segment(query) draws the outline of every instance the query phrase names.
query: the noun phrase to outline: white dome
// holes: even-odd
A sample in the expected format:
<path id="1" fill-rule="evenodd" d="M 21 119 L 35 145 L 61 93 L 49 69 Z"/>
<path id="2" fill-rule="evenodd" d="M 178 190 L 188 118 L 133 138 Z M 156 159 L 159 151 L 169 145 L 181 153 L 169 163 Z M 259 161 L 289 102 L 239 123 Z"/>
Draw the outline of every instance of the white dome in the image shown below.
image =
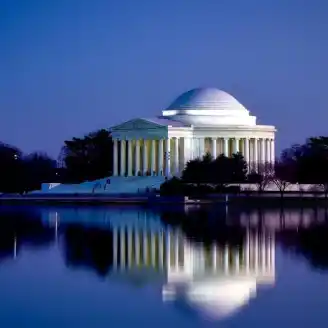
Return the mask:
<path id="1" fill-rule="evenodd" d="M 226 92 L 215 88 L 197 88 L 188 91 L 179 96 L 166 110 L 246 110 L 235 98 Z"/>
<path id="2" fill-rule="evenodd" d="M 215 88 L 197 88 L 186 92 L 181 95 L 166 109 L 162 113 L 162 117 L 173 121 L 177 121 L 187 125 L 206 126 L 234 125 L 251 126 L 256 125 L 256 117 L 250 115 L 248 110 L 232 96 L 226 92 Z"/>
<path id="3" fill-rule="evenodd" d="M 250 299 L 256 296 L 256 280 L 251 278 L 245 279 L 231 279 L 221 279 L 217 280 L 192 282 L 183 286 L 183 284 L 178 285 L 172 284 L 166 285 L 163 290 L 163 295 L 166 300 L 184 300 L 186 303 L 203 316 L 213 320 L 221 320 L 232 316 L 250 301 Z"/>
<path id="4" fill-rule="evenodd" d="M 256 279 L 247 279 L 249 280 L 226 281 L 207 283 L 192 284 L 187 291 L 187 302 L 204 316 L 210 319 L 219 320 L 225 319 L 232 316 L 248 303 L 250 299 L 256 295 Z"/>

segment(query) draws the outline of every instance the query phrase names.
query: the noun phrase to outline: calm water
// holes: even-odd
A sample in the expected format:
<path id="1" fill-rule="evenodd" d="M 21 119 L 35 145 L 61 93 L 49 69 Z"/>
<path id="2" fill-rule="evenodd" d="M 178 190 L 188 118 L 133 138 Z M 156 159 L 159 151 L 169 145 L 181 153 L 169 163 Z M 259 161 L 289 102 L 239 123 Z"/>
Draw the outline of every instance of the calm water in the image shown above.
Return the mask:
<path id="1" fill-rule="evenodd" d="M 295 209 L 242 212 L 233 212 L 218 208 L 195 208 L 155 210 L 147 210 L 139 208 L 1 207 L 0 214 L 0 326 L 5 328 L 18 327 L 48 328 L 55 327 L 189 327 L 328 327 L 328 312 L 326 308 L 328 297 L 328 216 L 324 209 Z"/>

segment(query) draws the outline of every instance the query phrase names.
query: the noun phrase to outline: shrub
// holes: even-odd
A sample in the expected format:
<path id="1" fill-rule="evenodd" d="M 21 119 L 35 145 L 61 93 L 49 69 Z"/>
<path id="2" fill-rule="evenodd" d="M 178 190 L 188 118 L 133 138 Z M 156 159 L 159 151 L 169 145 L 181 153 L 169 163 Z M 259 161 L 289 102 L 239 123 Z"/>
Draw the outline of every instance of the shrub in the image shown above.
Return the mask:
<path id="1" fill-rule="evenodd" d="M 163 196 L 169 196 L 180 195 L 184 195 L 184 188 L 183 184 L 179 178 L 173 177 L 172 179 L 168 180 L 167 180 L 161 185 L 160 190 L 160 195 Z"/>

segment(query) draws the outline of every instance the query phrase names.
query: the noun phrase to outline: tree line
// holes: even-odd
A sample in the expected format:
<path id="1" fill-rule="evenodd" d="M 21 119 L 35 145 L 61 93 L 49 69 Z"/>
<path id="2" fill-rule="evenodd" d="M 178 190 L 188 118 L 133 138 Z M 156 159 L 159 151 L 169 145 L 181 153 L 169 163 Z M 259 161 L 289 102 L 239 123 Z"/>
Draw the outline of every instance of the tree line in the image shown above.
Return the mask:
<path id="1" fill-rule="evenodd" d="M 35 190 L 40 190 L 42 183 L 50 182 L 71 183 L 77 183 L 88 180 L 93 180 L 112 175 L 112 153 L 113 143 L 109 130 L 102 129 L 95 132 L 90 133 L 80 138 L 75 137 L 70 140 L 65 140 L 58 159 L 52 158 L 44 152 L 36 152 L 29 154 L 24 154 L 21 150 L 14 146 L 0 142 L 0 193 L 23 193 Z"/>
<path id="2" fill-rule="evenodd" d="M 282 196 L 290 184 L 298 184 L 302 193 L 302 184 L 313 184 L 313 192 L 322 191 L 328 198 L 328 137 L 321 136 L 307 139 L 304 144 L 296 144 L 282 151 L 281 155 L 273 164 L 269 163 L 258 164 L 256 170 L 251 170 L 253 164 L 248 165 L 241 153 L 234 154 L 228 158 L 222 154 L 218 158 L 213 158 L 208 154 L 201 159 L 197 158 L 188 162 L 184 170 L 180 179 L 174 178 L 165 182 L 161 187 L 161 194 L 189 194 L 194 188 L 189 185 L 197 186 L 196 191 L 199 193 L 215 192 L 226 190 L 225 185 L 236 183 L 249 183 L 256 184 L 258 192 L 263 192 L 270 183 L 274 183 Z"/>
<path id="3" fill-rule="evenodd" d="M 101 129 L 81 137 L 75 137 L 69 140 L 65 140 L 59 158 L 55 160 L 43 152 L 35 152 L 31 154 L 24 154 L 19 148 L 0 142 L 0 192 L 23 192 L 40 189 L 42 182 L 76 183 L 111 176 L 113 171 L 113 142 L 110 131 Z M 269 181 L 274 181 L 281 190 L 287 187 L 290 183 L 304 183 L 320 185 L 328 195 L 328 137 L 321 136 L 307 139 L 304 144 L 296 144 L 282 151 L 281 155 L 272 166 L 266 163 L 259 166 L 256 172 L 249 169 L 244 158 L 240 153 L 234 154 L 229 158 L 221 154 L 216 159 L 207 154 L 202 158 L 195 159 L 188 162 L 181 176 L 182 181 L 199 185 L 209 183 L 214 184 L 218 189 L 229 183 L 251 182 L 257 184 L 259 190 L 264 190 Z"/>

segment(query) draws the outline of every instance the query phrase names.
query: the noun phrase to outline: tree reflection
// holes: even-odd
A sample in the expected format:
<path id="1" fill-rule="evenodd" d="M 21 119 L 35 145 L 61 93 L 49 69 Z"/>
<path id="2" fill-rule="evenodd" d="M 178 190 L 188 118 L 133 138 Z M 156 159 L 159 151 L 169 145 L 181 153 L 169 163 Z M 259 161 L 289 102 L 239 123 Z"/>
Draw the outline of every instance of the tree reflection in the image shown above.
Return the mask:
<path id="1" fill-rule="evenodd" d="M 313 209 L 309 208 L 297 209 L 275 209 L 242 211 L 229 209 L 229 214 L 224 207 L 215 208 L 209 207 L 190 207 L 178 210 L 163 209 L 158 213 L 153 213 L 162 223 L 162 227 L 155 231 L 149 226 L 147 218 L 143 221 L 144 225 L 137 228 L 127 226 L 114 228 L 109 223 L 96 227 L 81 223 L 70 223 L 64 220 L 60 221 L 60 216 L 65 217 L 65 208 L 57 211 L 32 207 L 10 207 L 2 206 L 0 213 L 0 260 L 11 257 L 20 256 L 22 247 L 46 247 L 55 242 L 54 213 L 58 216 L 58 242 L 63 251 L 64 262 L 69 268 L 83 269 L 88 268 L 103 277 L 108 275 L 112 272 L 128 273 L 132 277 L 149 279 L 162 274 L 165 270 L 165 259 L 167 255 L 161 248 L 165 246 L 167 235 L 179 231 L 180 244 L 184 238 L 192 243 L 202 243 L 205 249 L 211 250 L 211 246 L 214 242 L 218 247 L 228 245 L 234 249 L 241 249 L 247 231 L 273 231 L 276 237 L 276 243 L 281 245 L 284 250 L 299 256 L 304 256 L 314 269 L 328 270 L 328 230 L 327 211 L 323 209 Z M 114 249 L 115 242 L 119 242 L 118 248 Z M 119 226 L 121 220 L 115 220 Z M 70 216 L 74 215 L 74 211 L 70 212 Z M 103 213 L 108 216 L 108 211 Z M 119 241 L 123 238 L 124 242 Z"/>
<path id="2" fill-rule="evenodd" d="M 324 270 L 328 270 L 328 228 L 327 223 L 318 225 L 314 226 L 311 226 L 307 228 L 300 228 L 295 231 L 282 231 L 280 234 L 279 239 L 282 245 L 289 251 L 295 254 L 303 256 L 306 258 L 311 266 L 317 269 Z"/>
<path id="3" fill-rule="evenodd" d="M 25 245 L 31 247 L 44 247 L 53 241 L 53 230 L 42 223 L 40 212 L 29 208 L 21 207 L 16 208 L 10 207 L 3 207 L 0 212 L 0 259 L 8 258 L 13 256 L 13 246 L 15 253 L 15 257 L 19 256 L 20 249 Z"/>
<path id="4" fill-rule="evenodd" d="M 304 256 L 312 267 L 316 269 L 328 270 L 328 227 L 327 210 L 323 208 L 310 208 L 292 209 L 288 208 L 266 209 L 253 210 L 249 212 L 237 211 L 228 215 L 225 211 L 208 207 L 196 207 L 183 212 L 168 210 L 164 210 L 161 215 L 162 220 L 167 224 L 178 226 L 184 231 L 187 237 L 193 240 L 208 243 L 215 241 L 222 244 L 227 243 L 239 245 L 247 228 L 256 229 L 274 230 L 277 243 L 282 245 L 285 250 L 297 255 Z"/>
<path id="5" fill-rule="evenodd" d="M 214 241 L 219 244 L 231 244 L 237 246 L 241 244 L 245 234 L 245 228 L 237 224 L 232 224 L 231 220 L 226 216 L 226 212 L 222 208 L 204 207 L 195 207 L 194 209 L 190 209 L 187 211 L 176 211 L 168 209 L 161 211 L 161 219 L 164 224 L 167 224 L 172 226 L 181 228 L 186 235 L 186 237 L 196 242 L 203 242 L 206 244 L 212 243 Z"/>
<path id="6" fill-rule="evenodd" d="M 109 272 L 112 266 L 113 260 L 113 239 L 111 230 L 107 229 L 94 228 L 90 227 L 85 227 L 81 224 L 68 224 L 64 230 L 64 254 L 66 264 L 70 267 L 88 267 L 93 269 L 101 276 L 106 276 Z"/>

